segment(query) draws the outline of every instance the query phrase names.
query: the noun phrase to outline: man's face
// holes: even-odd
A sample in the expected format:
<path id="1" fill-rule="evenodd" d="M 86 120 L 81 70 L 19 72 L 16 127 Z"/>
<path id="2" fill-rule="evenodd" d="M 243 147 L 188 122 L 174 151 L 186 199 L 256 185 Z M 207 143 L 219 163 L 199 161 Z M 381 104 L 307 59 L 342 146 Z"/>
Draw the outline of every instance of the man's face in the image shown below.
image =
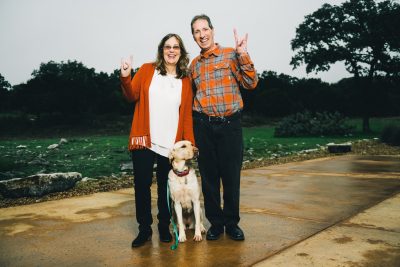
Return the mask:
<path id="1" fill-rule="evenodd" d="M 201 19 L 197 19 L 193 24 L 193 37 L 195 41 L 201 49 L 202 51 L 206 51 L 212 49 L 214 46 L 214 30 L 210 28 L 208 23 L 207 20 Z"/>

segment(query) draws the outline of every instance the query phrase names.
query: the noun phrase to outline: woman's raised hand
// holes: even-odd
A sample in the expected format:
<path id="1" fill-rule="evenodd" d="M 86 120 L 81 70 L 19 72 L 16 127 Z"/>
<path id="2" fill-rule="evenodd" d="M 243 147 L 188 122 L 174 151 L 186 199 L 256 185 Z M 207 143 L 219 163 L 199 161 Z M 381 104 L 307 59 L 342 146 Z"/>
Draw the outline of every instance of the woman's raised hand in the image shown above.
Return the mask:
<path id="1" fill-rule="evenodd" d="M 121 61 L 121 75 L 122 77 L 126 77 L 130 75 L 131 73 L 133 58 L 132 54 L 128 59 L 122 58 Z"/>

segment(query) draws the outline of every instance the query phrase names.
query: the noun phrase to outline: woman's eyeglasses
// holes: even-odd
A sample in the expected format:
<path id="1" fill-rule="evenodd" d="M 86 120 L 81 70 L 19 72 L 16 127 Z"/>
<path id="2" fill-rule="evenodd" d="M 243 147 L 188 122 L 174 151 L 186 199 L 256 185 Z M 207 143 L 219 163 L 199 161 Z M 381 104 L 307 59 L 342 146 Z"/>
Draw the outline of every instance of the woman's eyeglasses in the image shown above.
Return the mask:
<path id="1" fill-rule="evenodd" d="M 173 49 L 175 51 L 179 51 L 180 50 L 180 46 L 176 46 L 178 45 L 174 46 L 166 45 L 162 48 L 165 48 L 163 49 L 167 51 Z"/>

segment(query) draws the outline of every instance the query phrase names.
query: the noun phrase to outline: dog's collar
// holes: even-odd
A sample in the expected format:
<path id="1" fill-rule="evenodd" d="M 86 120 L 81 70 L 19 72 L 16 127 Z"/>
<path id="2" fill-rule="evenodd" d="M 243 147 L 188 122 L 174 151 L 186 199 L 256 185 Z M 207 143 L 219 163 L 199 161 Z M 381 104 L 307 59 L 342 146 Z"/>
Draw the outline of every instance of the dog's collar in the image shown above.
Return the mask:
<path id="1" fill-rule="evenodd" d="M 189 169 L 187 169 L 183 171 L 178 171 L 174 169 L 173 168 L 173 172 L 178 176 L 181 177 L 185 176 L 189 174 Z"/>

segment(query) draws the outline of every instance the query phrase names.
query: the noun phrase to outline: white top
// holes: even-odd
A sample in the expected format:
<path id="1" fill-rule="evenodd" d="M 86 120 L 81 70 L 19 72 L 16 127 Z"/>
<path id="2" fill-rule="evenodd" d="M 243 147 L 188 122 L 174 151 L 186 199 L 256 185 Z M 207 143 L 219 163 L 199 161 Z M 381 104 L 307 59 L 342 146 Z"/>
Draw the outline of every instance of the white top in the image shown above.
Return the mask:
<path id="1" fill-rule="evenodd" d="M 177 132 L 179 116 L 179 109 L 181 104 L 182 80 L 168 74 L 165 76 L 160 75 L 156 69 L 155 71 L 149 89 L 149 104 L 150 122 L 151 150 L 160 155 L 167 157 L 175 142 Z"/>

